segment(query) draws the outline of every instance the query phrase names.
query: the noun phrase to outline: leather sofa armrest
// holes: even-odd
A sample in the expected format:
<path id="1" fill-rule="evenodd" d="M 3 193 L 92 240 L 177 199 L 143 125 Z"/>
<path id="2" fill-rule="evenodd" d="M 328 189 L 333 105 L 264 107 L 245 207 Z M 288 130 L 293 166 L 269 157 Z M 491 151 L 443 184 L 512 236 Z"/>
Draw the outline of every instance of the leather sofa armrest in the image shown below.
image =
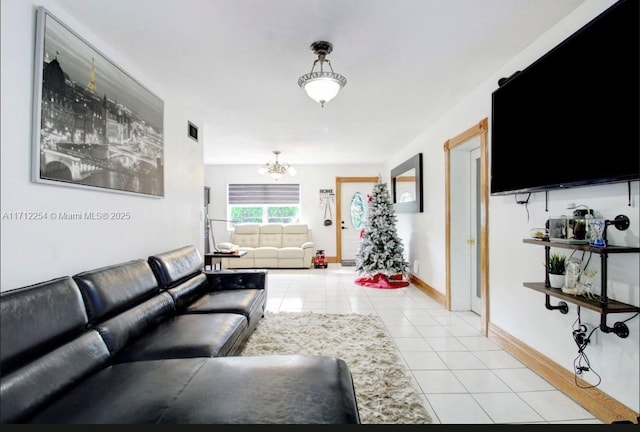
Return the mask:
<path id="1" fill-rule="evenodd" d="M 309 249 L 314 249 L 315 247 L 315 243 L 310 241 L 306 241 L 308 242 L 303 243 L 301 247 L 304 249 L 311 248 Z"/>
<path id="2" fill-rule="evenodd" d="M 209 289 L 211 291 L 216 291 L 240 289 L 267 289 L 267 270 L 263 269 L 243 269 L 241 270 L 222 270 L 214 272 L 206 273 Z"/>

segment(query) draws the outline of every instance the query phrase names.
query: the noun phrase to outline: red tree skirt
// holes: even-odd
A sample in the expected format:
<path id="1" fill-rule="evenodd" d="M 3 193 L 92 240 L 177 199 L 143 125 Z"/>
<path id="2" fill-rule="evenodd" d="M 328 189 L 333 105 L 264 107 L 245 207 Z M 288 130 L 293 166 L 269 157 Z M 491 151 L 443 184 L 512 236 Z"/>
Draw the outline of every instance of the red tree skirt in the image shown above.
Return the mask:
<path id="1" fill-rule="evenodd" d="M 371 277 L 367 276 L 363 276 L 356 278 L 355 283 L 361 286 L 369 287 L 373 288 L 392 289 L 405 287 L 409 285 L 409 281 L 402 280 L 402 275 L 392 275 L 387 277 L 386 275 L 379 273 Z"/>

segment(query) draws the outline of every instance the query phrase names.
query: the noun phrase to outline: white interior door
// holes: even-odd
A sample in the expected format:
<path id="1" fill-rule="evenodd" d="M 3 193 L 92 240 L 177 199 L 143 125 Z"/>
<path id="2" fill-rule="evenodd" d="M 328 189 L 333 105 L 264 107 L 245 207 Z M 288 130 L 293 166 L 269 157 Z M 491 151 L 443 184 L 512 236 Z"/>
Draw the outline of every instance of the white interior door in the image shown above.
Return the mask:
<path id="1" fill-rule="evenodd" d="M 341 195 L 341 214 L 340 229 L 342 230 L 341 237 L 341 251 L 342 265 L 355 265 L 355 259 L 360 243 L 360 233 L 362 226 L 358 226 L 366 220 L 366 212 L 368 204 L 366 197 L 372 193 L 373 183 L 367 182 L 348 182 L 342 184 Z M 360 208 L 365 214 L 358 214 Z M 363 200 L 362 205 L 358 204 L 361 198 Z"/>

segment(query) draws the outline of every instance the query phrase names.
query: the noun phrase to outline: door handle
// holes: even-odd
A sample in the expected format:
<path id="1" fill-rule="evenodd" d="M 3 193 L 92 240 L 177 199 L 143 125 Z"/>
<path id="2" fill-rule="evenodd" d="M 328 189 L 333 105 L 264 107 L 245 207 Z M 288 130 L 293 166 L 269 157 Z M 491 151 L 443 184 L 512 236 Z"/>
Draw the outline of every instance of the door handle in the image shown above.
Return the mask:
<path id="1" fill-rule="evenodd" d="M 475 240 L 474 238 L 470 238 L 467 240 L 467 244 L 471 246 L 475 245 Z"/>

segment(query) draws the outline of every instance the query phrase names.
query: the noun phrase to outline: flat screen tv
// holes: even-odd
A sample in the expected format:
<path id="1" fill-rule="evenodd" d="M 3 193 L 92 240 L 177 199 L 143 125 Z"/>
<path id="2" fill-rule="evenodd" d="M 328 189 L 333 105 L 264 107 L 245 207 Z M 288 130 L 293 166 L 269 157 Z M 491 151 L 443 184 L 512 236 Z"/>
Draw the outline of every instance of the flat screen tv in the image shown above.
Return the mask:
<path id="1" fill-rule="evenodd" d="M 502 195 L 619 182 L 640 180 L 639 47 L 639 0 L 623 0 L 617 2 L 561 43 L 526 68 L 499 82 L 499 86 L 492 94 L 492 112 L 490 162 L 490 195 Z"/>

